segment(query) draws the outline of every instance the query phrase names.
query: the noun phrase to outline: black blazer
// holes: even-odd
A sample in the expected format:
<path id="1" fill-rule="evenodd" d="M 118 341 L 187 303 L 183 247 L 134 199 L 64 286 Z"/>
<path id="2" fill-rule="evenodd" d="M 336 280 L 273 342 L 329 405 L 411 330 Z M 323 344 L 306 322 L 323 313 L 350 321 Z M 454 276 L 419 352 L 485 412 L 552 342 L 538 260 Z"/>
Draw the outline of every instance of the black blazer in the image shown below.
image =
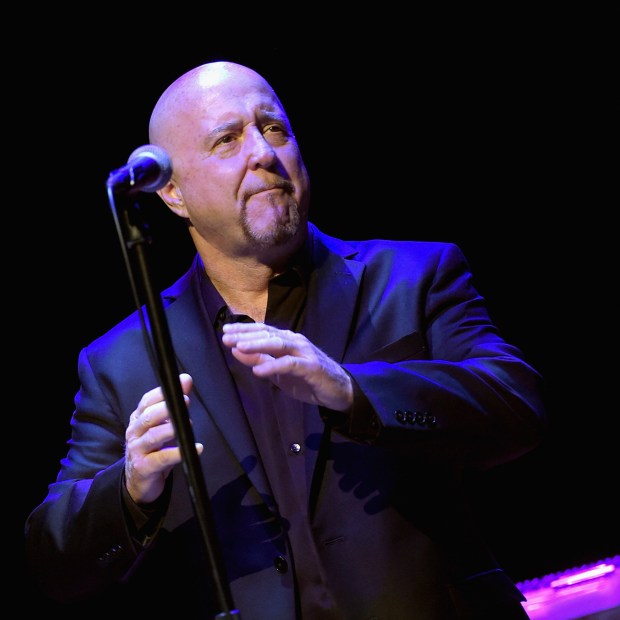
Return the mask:
<path id="1" fill-rule="evenodd" d="M 441 619 L 454 617 L 454 607 L 466 598 L 521 597 L 476 534 L 464 502 L 461 479 L 469 469 L 484 469 L 516 458 L 538 445 L 545 417 L 539 374 L 523 360 L 520 351 L 503 340 L 489 318 L 461 251 L 453 244 L 378 240 L 346 242 L 327 236 L 309 224 L 315 268 L 310 283 L 304 334 L 348 371 L 380 419 L 380 433 L 373 442 L 359 441 L 329 427 L 330 413 L 304 404 L 298 419 L 306 474 L 297 480 L 298 490 L 306 494 L 314 539 L 305 552 L 319 554 L 338 612 L 332 617 L 346 619 Z M 158 534 L 142 548 L 131 537 L 121 496 L 125 428 L 142 394 L 159 384 L 145 349 L 141 324 L 136 312 L 81 351 L 78 363 L 80 389 L 76 396 L 68 454 L 46 498 L 31 514 L 26 527 L 28 550 L 35 573 L 49 595 L 60 600 L 82 598 L 115 608 L 118 599 L 140 611 L 161 609 L 161 593 L 189 617 L 206 617 L 221 610 L 210 606 L 209 578 L 182 467 L 173 470 L 170 505 Z M 195 381 L 189 411 L 196 440 L 205 443 L 201 463 L 235 606 L 244 620 L 288 620 L 295 619 L 294 558 L 270 502 L 270 488 L 211 325 L 205 325 L 197 305 L 197 260 L 188 272 L 164 293 L 165 311 L 180 371 L 189 372 Z"/>

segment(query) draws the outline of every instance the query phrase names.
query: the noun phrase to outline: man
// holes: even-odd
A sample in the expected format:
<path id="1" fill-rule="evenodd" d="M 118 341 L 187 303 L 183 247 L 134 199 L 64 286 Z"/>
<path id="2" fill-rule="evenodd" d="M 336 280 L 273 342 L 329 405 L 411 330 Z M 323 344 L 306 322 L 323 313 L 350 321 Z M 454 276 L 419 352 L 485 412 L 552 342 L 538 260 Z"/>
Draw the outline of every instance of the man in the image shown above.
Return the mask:
<path id="1" fill-rule="evenodd" d="M 449 620 L 459 618 L 526 618 L 518 591 L 488 552 L 469 514 L 462 482 L 466 474 L 513 460 L 538 445 L 545 420 L 539 376 L 498 333 L 472 283 L 468 266 L 458 247 L 446 243 L 371 241 L 347 242 L 325 235 L 309 222 L 310 180 L 283 105 L 265 79 L 250 68 L 229 62 L 214 62 L 195 68 L 176 80 L 161 96 L 150 118 L 150 141 L 170 154 L 173 172 L 170 181 L 157 192 L 169 208 L 185 220 L 198 254 L 188 273 L 163 294 L 170 331 L 231 595 L 243 620 L 342 619 Z M 171 419 L 144 343 L 137 312 L 79 353 L 79 383 L 69 452 L 45 500 L 30 514 L 26 529 L 28 552 L 35 576 L 53 599 L 92 602 L 118 610 L 118 601 L 143 614 L 156 613 L 165 600 L 191 618 L 219 613 Z M 343 139 L 335 118 L 330 120 L 329 145 Z"/>

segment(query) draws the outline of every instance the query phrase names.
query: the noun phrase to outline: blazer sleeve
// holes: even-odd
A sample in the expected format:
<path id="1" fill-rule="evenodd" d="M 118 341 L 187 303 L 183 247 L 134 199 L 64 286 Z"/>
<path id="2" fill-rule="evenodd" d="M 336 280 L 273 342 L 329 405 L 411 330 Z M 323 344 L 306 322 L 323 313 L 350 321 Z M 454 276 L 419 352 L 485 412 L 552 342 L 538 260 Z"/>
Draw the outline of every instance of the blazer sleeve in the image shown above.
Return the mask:
<path id="1" fill-rule="evenodd" d="M 379 422 L 380 432 L 374 434 L 374 443 L 403 449 L 426 461 L 441 463 L 451 462 L 482 469 L 512 460 L 534 448 L 541 440 L 546 421 L 546 414 L 542 396 L 542 376 L 524 360 L 521 350 L 503 340 L 490 318 L 484 300 L 474 287 L 468 264 L 460 249 L 452 244 L 433 244 L 440 249 L 432 260 L 409 259 L 402 253 L 392 268 L 390 286 L 385 286 L 381 305 L 373 309 L 372 319 L 376 325 L 401 324 L 408 327 L 407 331 L 394 340 L 351 361 L 345 358 L 343 366 L 351 375 Z M 374 425 L 373 418 L 364 413 L 363 419 Z M 366 434 L 366 439 L 374 433 L 371 425 Z M 410 309 L 413 319 L 402 309 Z"/>
<path id="2" fill-rule="evenodd" d="M 79 355 L 78 372 L 81 385 L 75 399 L 76 406 L 71 421 L 71 437 L 56 480 L 49 485 L 46 497 L 28 516 L 25 527 L 27 555 L 34 572 L 33 576 L 49 597 L 58 600 L 67 600 L 96 592 L 109 583 L 120 581 L 131 569 L 142 551 L 141 547 L 135 543 L 122 494 L 126 419 L 122 419 L 121 408 L 106 395 L 105 374 L 94 373 L 91 356 L 97 360 L 96 347 L 91 351 L 84 349 Z M 131 408 L 122 415 L 130 416 Z"/>

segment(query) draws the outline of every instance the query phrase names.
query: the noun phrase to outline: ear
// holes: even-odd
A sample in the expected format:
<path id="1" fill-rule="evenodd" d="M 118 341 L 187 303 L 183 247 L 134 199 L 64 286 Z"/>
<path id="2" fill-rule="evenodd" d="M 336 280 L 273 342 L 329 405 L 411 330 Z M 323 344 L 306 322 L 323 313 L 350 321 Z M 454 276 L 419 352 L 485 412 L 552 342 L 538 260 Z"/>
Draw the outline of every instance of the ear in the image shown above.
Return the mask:
<path id="1" fill-rule="evenodd" d="M 162 188 L 156 192 L 169 208 L 177 215 L 185 219 L 189 219 L 189 215 L 185 206 L 180 188 L 176 184 L 175 182 L 171 180 Z"/>

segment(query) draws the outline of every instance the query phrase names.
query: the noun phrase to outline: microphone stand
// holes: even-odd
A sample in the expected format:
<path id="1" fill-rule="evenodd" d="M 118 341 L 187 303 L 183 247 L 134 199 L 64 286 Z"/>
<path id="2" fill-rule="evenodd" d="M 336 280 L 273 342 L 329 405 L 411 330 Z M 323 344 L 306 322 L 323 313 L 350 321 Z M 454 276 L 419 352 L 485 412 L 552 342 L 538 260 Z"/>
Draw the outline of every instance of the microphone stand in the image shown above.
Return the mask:
<path id="1" fill-rule="evenodd" d="M 175 362 L 175 355 L 161 297 L 154 289 L 148 260 L 147 245 L 151 242 L 148 232 L 148 226 L 142 219 L 136 189 L 132 191 L 113 182 L 111 174 L 107 184 L 108 195 L 128 272 L 131 286 L 138 311 L 142 312 L 134 276 L 136 271 L 141 276 L 151 335 L 143 320 L 143 327 L 148 350 L 158 374 L 182 456 L 182 464 L 187 480 L 195 514 L 199 525 L 209 565 L 213 589 L 221 612 L 214 616 L 218 619 L 242 620 L 239 611 L 233 608 L 232 598 L 224 572 L 220 551 L 215 542 L 216 536 L 205 482 L 195 445 L 195 441 Z M 152 344 L 157 356 L 157 364 L 153 359 Z M 120 213 L 116 209 L 115 196 L 120 204 Z"/>

